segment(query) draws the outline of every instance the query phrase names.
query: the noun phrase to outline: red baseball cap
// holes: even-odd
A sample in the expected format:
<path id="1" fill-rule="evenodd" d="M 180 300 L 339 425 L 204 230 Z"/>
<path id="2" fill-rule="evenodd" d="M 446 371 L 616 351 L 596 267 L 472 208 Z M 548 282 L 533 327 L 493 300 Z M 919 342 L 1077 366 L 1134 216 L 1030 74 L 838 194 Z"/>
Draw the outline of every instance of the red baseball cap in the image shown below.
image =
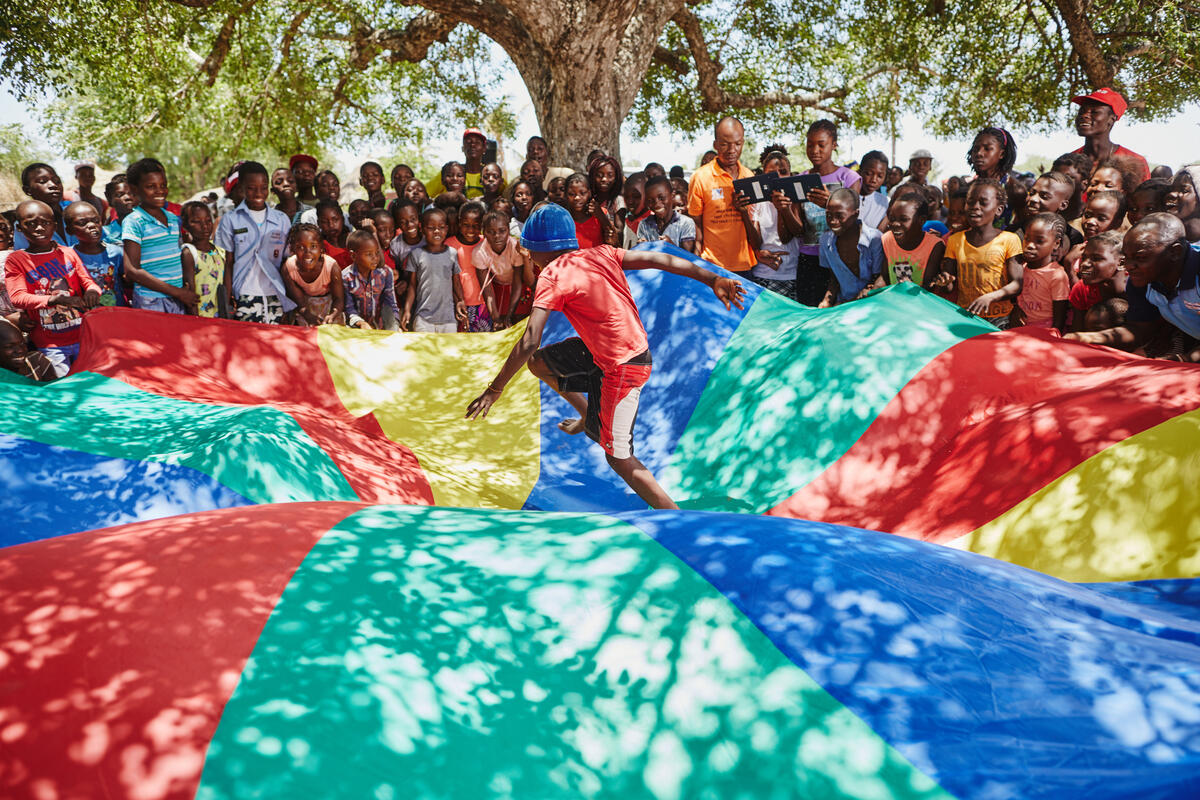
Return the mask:
<path id="1" fill-rule="evenodd" d="M 1121 94 L 1110 88 L 1104 87 L 1086 95 L 1081 95 L 1071 98 L 1071 102 L 1078 104 L 1085 100 L 1089 100 L 1109 106 L 1113 111 L 1118 120 L 1123 115 L 1127 107 L 1126 101 Z"/>
<path id="2" fill-rule="evenodd" d="M 289 161 L 289 169 L 294 169 L 298 163 L 308 163 L 314 170 L 318 168 L 319 164 L 316 158 L 310 155 L 304 154 L 294 154 Z"/>
<path id="3" fill-rule="evenodd" d="M 480 130 L 476 128 L 468 128 L 464 130 L 462 138 L 465 140 L 468 136 L 474 135 L 478 136 L 486 141 L 486 135 Z"/>

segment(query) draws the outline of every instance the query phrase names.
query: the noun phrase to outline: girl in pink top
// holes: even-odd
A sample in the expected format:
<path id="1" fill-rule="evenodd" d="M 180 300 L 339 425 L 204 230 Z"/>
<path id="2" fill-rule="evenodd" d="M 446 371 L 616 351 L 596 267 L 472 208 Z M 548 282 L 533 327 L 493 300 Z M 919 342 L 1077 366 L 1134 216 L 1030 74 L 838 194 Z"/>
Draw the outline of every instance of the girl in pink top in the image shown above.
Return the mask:
<path id="1" fill-rule="evenodd" d="M 1023 257 L 1024 265 L 1021 290 L 1017 300 L 1017 308 L 1014 313 L 1022 316 L 1024 325 L 1034 327 L 1055 328 L 1062 332 L 1065 327 L 1070 286 L 1066 271 L 1058 261 L 1069 246 L 1066 221 L 1057 213 L 1042 213 L 1034 216 L 1026 224 Z"/>
<path id="2" fill-rule="evenodd" d="M 511 326 L 513 311 L 522 294 L 523 282 L 524 260 L 514 238 L 510 236 L 507 216 L 500 212 L 492 211 L 485 215 L 483 221 L 483 241 L 473 252 L 472 265 L 476 271 L 490 315 L 497 330 Z"/>
<path id="3" fill-rule="evenodd" d="M 299 223 L 291 228 L 288 239 L 292 254 L 283 265 L 282 275 L 288 295 L 298 306 L 293 313 L 294 324 L 306 327 L 322 324 L 344 324 L 344 292 L 339 265 L 333 258 L 324 254 L 320 230 L 314 224 Z"/>

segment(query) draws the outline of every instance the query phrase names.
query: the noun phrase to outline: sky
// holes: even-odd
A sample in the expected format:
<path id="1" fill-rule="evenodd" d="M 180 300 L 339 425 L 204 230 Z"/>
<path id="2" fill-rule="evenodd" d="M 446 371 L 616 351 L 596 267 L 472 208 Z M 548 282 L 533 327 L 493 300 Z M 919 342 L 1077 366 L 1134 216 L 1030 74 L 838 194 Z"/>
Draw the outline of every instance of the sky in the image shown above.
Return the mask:
<path id="1" fill-rule="evenodd" d="M 1128 117 L 1119 122 L 1113 133 L 1114 141 L 1146 156 L 1152 164 L 1164 163 L 1173 168 L 1200 160 L 1200 104 L 1193 104 L 1169 120 L 1151 123 L 1137 122 Z M 664 133 L 641 140 L 622 135 L 621 156 L 626 168 L 639 168 L 649 161 L 660 161 L 668 167 L 677 162 L 690 170 L 711 144 L 709 137 L 679 137 Z M 965 158 L 970 138 L 942 139 L 926 134 L 921 119 L 911 113 L 902 117 L 896 152 L 903 166 L 914 149 L 925 148 L 934 154 L 934 176 L 967 173 Z M 1059 154 L 1076 148 L 1083 142 L 1074 132 L 1068 111 L 1064 112 L 1063 131 L 1053 134 L 1015 135 L 1018 146 L 1018 164 L 1031 155 L 1044 156 L 1048 163 Z M 522 144 L 539 130 L 529 95 L 512 65 L 502 86 L 517 117 L 517 134 L 510 144 Z M 53 153 L 34 114 L 13 97 L 6 84 L 0 81 L 0 121 L 21 123 L 28 136 Z M 891 156 L 891 143 L 885 134 L 866 135 L 842 131 L 838 160 L 844 162 L 855 161 L 870 149 L 879 149 Z M 437 163 L 461 157 L 460 142 L 457 134 L 429 142 L 433 162 Z M 338 152 L 341 170 L 349 176 L 355 174 L 357 163 L 382 154 Z M 510 148 L 505 159 L 508 172 L 520 163 L 521 154 Z M 66 167 L 70 162 L 59 153 L 55 166 Z M 746 152 L 742 161 L 749 164 L 756 155 Z M 791 139 L 799 143 L 801 136 L 798 131 Z"/>

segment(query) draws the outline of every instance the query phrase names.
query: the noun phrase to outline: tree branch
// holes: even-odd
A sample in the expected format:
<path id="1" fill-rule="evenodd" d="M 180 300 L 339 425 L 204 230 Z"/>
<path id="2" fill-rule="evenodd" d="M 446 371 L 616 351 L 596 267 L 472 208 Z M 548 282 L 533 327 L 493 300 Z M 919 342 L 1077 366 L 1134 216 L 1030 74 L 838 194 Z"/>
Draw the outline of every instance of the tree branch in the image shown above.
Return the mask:
<path id="1" fill-rule="evenodd" d="M 661 45 L 656 45 L 655 49 L 652 56 L 652 60 L 664 65 L 681 76 L 686 76 L 690 70 L 688 63 L 678 51 L 673 51 L 666 48 Z"/>
<path id="2" fill-rule="evenodd" d="M 719 75 L 723 68 L 710 54 L 699 19 L 685 6 L 671 18 L 683 31 L 695 63 L 702 109 L 711 113 L 732 109 L 752 109 L 775 105 L 792 105 L 812 108 L 833 115 L 843 122 L 849 118 L 845 111 L 831 106 L 826 101 L 844 99 L 854 86 L 890 69 L 885 66 L 875 67 L 837 89 L 797 92 L 773 91 L 752 95 L 725 90 L 719 83 Z M 666 48 L 656 48 L 655 57 L 659 57 L 659 51 Z"/>

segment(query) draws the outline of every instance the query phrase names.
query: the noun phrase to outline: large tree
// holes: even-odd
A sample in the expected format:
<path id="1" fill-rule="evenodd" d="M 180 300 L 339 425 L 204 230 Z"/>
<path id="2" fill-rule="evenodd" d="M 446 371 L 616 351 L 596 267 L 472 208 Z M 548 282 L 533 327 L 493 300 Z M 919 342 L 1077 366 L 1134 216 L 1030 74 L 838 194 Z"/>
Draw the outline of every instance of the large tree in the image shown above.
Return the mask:
<path id="1" fill-rule="evenodd" d="M 617 154 L 621 124 L 628 117 L 638 133 L 663 127 L 698 132 L 724 113 L 739 113 L 763 136 L 792 132 L 815 115 L 830 116 L 864 131 L 886 129 L 903 110 L 923 114 L 934 133 L 960 133 L 991 122 L 1026 128 L 1061 124 L 1072 91 L 1108 84 L 1126 91 L 1137 114 L 1162 117 L 1200 96 L 1200 16 L 1190 1 L 1174 0 L 1145 5 L 1137 0 L 978 0 L 968 3 L 851 0 L 803 4 L 788 0 L 127 0 L 0 4 L 0 25 L 13 33 L 0 58 L 0 70 L 28 97 L 49 86 L 60 98 L 51 115 L 62 139 L 76 148 L 131 152 L 170 131 L 190 130 L 218 155 L 262 149 L 345 145 L 366 136 L 412 145 L 424 132 L 497 114 L 498 66 L 490 59 L 486 36 L 506 52 L 529 90 L 542 132 L 553 144 L 556 161 L 578 165 L 595 145 Z"/>

